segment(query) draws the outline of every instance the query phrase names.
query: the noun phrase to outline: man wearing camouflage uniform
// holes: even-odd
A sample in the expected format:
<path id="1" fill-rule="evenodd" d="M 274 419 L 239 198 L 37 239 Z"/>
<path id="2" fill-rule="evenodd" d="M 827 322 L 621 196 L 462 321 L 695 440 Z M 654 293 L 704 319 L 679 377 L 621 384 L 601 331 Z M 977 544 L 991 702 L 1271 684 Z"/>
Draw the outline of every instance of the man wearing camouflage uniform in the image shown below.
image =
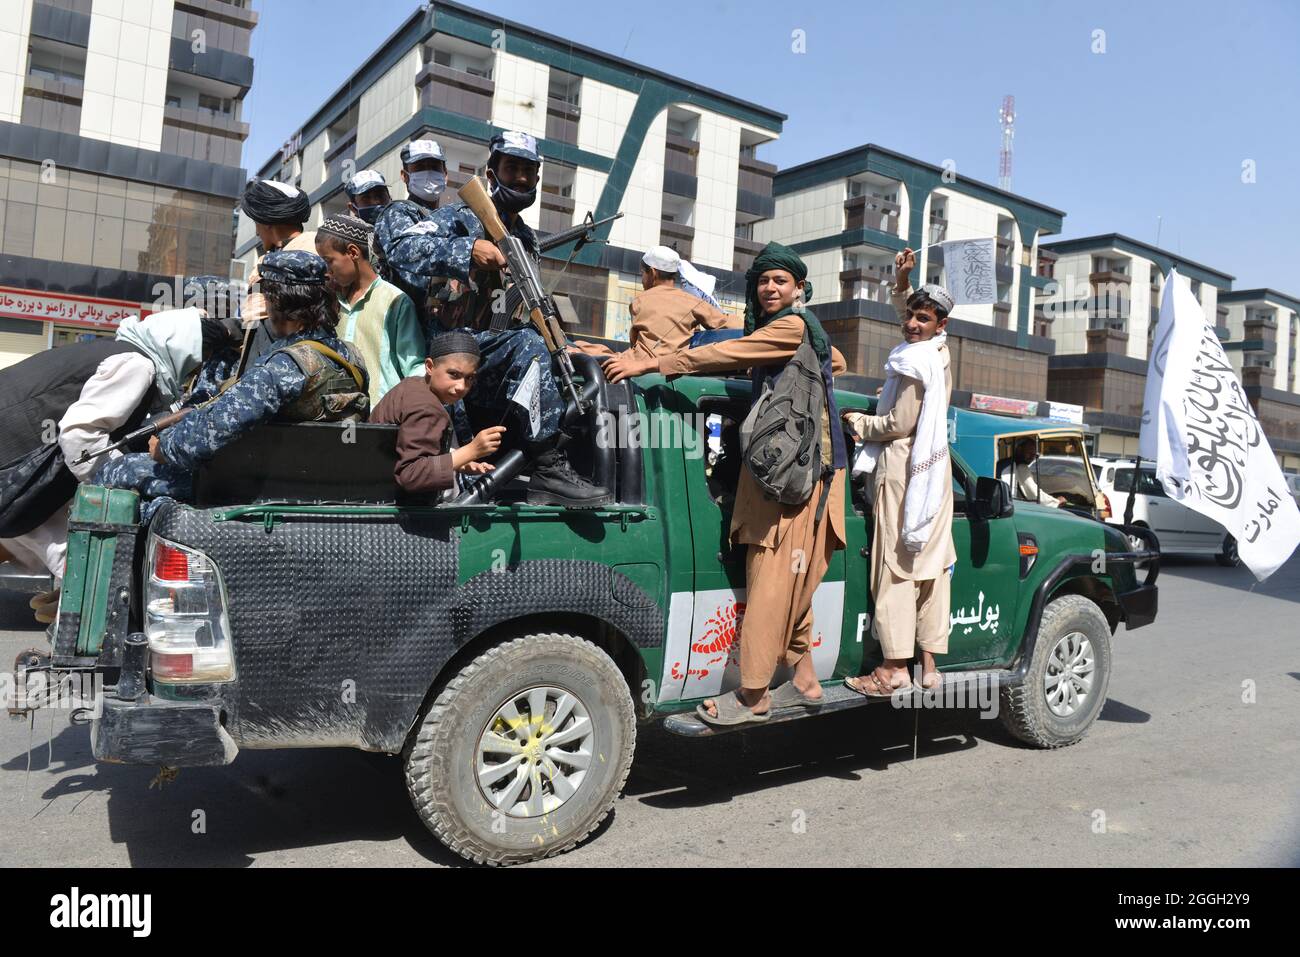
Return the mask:
<path id="1" fill-rule="evenodd" d="M 368 414 L 368 378 L 361 359 L 335 336 L 337 301 L 326 285 L 326 264 L 312 252 L 269 252 L 259 267 L 275 340 L 235 384 L 211 402 L 195 410 L 150 441 L 150 452 L 128 454 L 105 464 L 95 475 L 95 484 L 136 490 L 149 501 L 142 510 L 142 520 L 148 520 L 164 498 L 187 500 L 193 495 L 193 470 L 250 429 L 271 421 L 336 421 Z"/>
<path id="2" fill-rule="evenodd" d="M 558 504 L 574 507 L 596 507 L 612 501 L 611 493 L 576 474 L 556 442 L 565 405 L 552 371 L 552 360 L 538 331 L 528 322 L 493 331 L 489 328 L 506 258 L 486 236 L 482 224 L 465 203 L 438 208 L 425 218 L 383 238 L 388 264 L 406 285 L 425 291 L 432 290 L 440 329 L 467 328 L 479 342 L 481 357 L 477 379 L 466 403 L 471 433 L 501 422 L 504 416 L 515 420 L 506 438 L 525 448 L 532 463 L 528 499 L 531 504 Z M 486 174 L 493 202 L 507 229 L 520 239 L 536 263 L 541 261 L 537 237 L 519 214 L 535 201 L 541 163 L 534 136 L 508 131 L 492 137 Z M 531 435 L 528 418 L 510 398 L 534 362 L 540 369 L 540 427 Z M 380 221 L 389 220 L 391 205 Z M 458 421 L 458 431 L 464 431 L 466 423 Z"/>
<path id="3" fill-rule="evenodd" d="M 430 222 L 446 185 L 446 164 L 442 149 L 434 139 L 413 140 L 401 149 L 402 179 L 408 190 L 408 199 L 388 202 L 378 213 L 374 225 L 375 268 L 380 277 L 397 286 L 415 303 L 426 338 L 438 331 L 431 319 L 428 279 L 392 260 L 389 254 L 400 237 Z"/>

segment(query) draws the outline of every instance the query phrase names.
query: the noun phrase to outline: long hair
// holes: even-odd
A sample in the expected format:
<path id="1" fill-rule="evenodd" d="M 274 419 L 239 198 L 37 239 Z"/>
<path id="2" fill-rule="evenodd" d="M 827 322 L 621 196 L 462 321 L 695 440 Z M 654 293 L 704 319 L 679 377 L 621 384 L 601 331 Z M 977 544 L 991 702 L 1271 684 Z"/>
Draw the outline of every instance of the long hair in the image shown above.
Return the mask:
<path id="1" fill-rule="evenodd" d="M 326 284 L 287 284 L 264 280 L 262 284 L 271 315 L 283 320 L 300 322 L 304 332 L 321 329 L 333 333 L 338 321 L 338 301 Z"/>

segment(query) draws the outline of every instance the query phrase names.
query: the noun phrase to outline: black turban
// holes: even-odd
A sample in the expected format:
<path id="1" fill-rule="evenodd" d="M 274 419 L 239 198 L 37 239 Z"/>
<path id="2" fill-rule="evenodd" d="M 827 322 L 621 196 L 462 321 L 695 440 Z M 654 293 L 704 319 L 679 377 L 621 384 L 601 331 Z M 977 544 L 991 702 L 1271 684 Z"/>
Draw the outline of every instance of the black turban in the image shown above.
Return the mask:
<path id="1" fill-rule="evenodd" d="M 304 225 L 310 217 L 311 207 L 306 193 L 291 185 L 270 181 L 253 179 L 249 181 L 244 191 L 241 206 L 245 214 L 257 223 L 265 225 Z"/>
<path id="2" fill-rule="evenodd" d="M 478 342 L 472 334 L 458 330 L 453 330 L 440 333 L 432 337 L 429 346 L 429 358 L 436 359 L 443 356 L 457 354 L 467 354 L 479 359 L 480 353 Z"/>

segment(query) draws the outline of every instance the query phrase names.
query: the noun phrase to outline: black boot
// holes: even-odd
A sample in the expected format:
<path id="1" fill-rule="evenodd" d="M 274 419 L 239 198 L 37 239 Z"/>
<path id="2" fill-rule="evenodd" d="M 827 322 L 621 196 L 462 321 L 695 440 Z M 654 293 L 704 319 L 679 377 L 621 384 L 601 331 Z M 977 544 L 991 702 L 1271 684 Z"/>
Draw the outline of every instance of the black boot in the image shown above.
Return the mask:
<path id="1" fill-rule="evenodd" d="M 613 494 L 603 487 L 592 484 L 575 471 L 563 451 L 551 450 L 537 457 L 529 478 L 527 500 L 530 505 L 561 505 L 573 508 L 595 508 L 610 504 L 613 500 Z"/>

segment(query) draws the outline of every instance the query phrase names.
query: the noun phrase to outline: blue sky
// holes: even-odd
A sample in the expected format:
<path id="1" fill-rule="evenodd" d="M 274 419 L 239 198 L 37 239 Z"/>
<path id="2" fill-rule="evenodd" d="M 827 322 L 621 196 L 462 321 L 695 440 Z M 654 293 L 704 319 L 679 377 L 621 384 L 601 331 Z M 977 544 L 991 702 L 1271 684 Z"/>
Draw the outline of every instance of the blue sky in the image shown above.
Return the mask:
<path id="1" fill-rule="evenodd" d="M 479 9 L 787 113 L 781 139 L 759 154 L 782 168 L 870 141 L 936 164 L 952 158 L 959 174 L 996 184 L 1000 131 L 996 116 L 1003 95 L 1015 94 L 1017 108 L 1013 192 L 1067 212 L 1061 238 L 1116 231 L 1149 242 L 1160 246 L 1236 276 L 1235 288 L 1269 286 L 1300 297 L 1300 74 L 1295 61 L 1300 32 L 1300 5 L 1293 0 L 1066 2 L 774 3 L 763 0 L 659 0 L 652 4 L 582 0 L 489 0 Z M 251 127 L 244 163 L 255 170 L 419 5 L 413 0 L 254 0 L 261 19 L 252 39 L 257 74 L 243 113 Z M 807 53 L 791 53 L 792 30 L 806 34 Z M 1242 183 L 1242 163 L 1254 160 L 1255 183 Z M 1096 30 L 1104 31 L 1105 53 L 1092 52 Z"/>

